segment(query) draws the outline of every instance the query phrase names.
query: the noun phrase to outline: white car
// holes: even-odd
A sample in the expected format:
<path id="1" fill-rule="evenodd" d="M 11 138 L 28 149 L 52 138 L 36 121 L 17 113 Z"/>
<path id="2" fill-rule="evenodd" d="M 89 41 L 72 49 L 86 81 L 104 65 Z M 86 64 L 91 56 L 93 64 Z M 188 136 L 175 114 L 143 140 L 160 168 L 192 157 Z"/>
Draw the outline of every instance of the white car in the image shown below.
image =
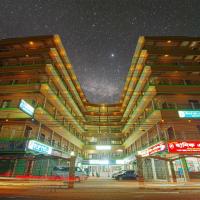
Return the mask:
<path id="1" fill-rule="evenodd" d="M 70 167 L 60 166 L 55 166 L 53 169 L 52 175 L 54 176 L 63 177 L 69 177 L 69 171 Z M 87 176 L 83 170 L 79 167 L 75 167 L 75 180 L 80 182 L 81 181 L 86 179 L 87 177 Z"/>

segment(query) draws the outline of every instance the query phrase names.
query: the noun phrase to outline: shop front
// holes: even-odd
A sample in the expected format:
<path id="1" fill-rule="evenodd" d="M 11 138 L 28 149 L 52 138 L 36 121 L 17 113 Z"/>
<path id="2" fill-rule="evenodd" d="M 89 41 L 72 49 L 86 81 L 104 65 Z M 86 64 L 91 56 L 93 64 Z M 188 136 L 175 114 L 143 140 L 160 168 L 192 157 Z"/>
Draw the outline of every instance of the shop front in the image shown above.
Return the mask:
<path id="1" fill-rule="evenodd" d="M 0 141 L 0 176 L 31 176 L 29 175 L 36 176 L 51 176 L 52 174 L 53 167 L 61 164 L 65 166 L 67 162 L 66 159 L 70 157 L 70 154 L 54 148 L 48 145 L 42 143 L 35 140 L 10 140 L 6 140 Z"/>

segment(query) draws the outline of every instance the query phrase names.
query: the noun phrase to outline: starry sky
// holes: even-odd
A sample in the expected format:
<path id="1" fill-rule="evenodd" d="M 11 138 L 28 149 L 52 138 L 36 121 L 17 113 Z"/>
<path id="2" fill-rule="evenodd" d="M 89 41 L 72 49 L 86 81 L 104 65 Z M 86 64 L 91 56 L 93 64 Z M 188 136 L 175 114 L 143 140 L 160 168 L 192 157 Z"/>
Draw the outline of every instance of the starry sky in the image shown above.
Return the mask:
<path id="1" fill-rule="evenodd" d="M 53 34 L 59 34 L 65 47 L 81 86 L 88 100 L 93 103 L 113 103 L 118 102 L 122 91 L 137 41 L 140 35 L 152 35 L 156 36 L 163 35 L 177 35 L 200 36 L 200 0 L 0 0 L 0 39 L 3 38 L 23 36 Z"/>

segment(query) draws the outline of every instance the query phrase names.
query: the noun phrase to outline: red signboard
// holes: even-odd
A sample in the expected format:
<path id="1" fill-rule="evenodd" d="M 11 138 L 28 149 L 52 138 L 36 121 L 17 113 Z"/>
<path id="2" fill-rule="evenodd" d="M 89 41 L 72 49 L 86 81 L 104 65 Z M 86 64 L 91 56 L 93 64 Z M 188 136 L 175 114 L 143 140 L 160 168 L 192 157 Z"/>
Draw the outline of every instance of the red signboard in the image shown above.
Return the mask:
<path id="1" fill-rule="evenodd" d="M 159 142 L 161 143 L 158 143 L 143 150 L 139 151 L 138 150 L 138 155 L 141 155 L 143 157 L 151 155 L 155 153 L 157 153 L 165 150 L 166 148 L 166 146 L 164 142 Z"/>
<path id="2" fill-rule="evenodd" d="M 168 151 L 171 153 L 191 153 L 193 152 L 200 153 L 200 141 L 175 141 L 171 142 L 168 142 Z"/>

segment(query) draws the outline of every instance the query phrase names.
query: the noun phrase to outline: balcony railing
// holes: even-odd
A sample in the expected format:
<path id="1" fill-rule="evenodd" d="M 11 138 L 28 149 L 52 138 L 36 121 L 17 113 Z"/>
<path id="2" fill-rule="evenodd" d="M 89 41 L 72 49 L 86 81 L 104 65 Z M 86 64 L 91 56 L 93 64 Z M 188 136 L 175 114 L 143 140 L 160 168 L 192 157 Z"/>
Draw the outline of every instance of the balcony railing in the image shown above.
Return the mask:
<path id="1" fill-rule="evenodd" d="M 97 142 L 86 142 L 86 145 L 122 145 L 122 141 L 99 141 Z"/>
<path id="2" fill-rule="evenodd" d="M 158 79 L 156 80 L 150 80 L 149 85 L 173 85 L 188 86 L 198 86 L 200 85 L 200 81 L 198 80 L 194 80 L 178 79 Z"/>

